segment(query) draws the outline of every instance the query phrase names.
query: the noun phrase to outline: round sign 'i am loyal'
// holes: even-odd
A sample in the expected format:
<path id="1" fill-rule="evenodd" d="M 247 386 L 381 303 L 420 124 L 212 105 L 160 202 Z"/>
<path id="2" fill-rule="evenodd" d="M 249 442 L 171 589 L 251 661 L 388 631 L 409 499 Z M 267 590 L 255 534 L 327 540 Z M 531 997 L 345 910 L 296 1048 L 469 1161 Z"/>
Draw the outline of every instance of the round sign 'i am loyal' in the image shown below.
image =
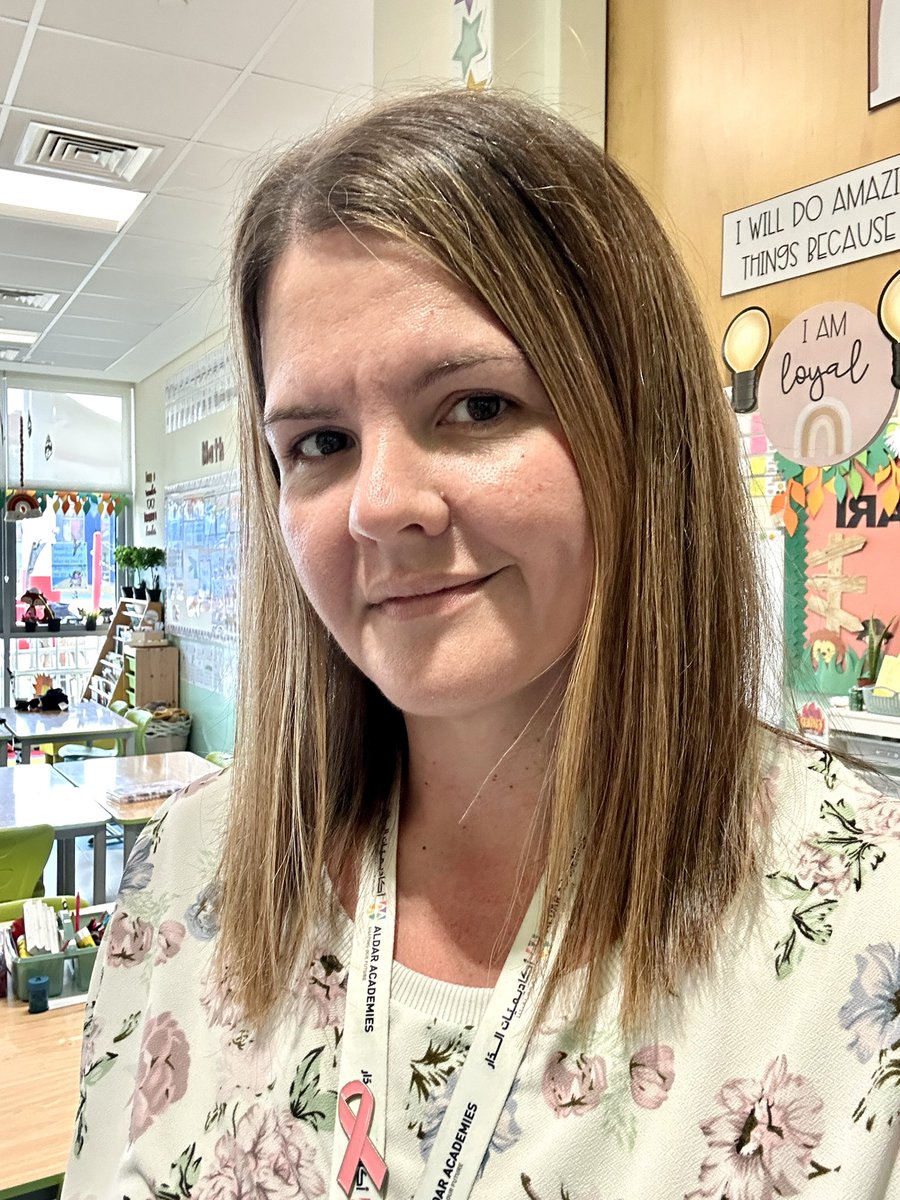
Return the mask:
<path id="1" fill-rule="evenodd" d="M 873 313 L 856 304 L 831 302 L 810 308 L 793 320 L 774 341 L 762 372 L 759 387 L 759 413 L 767 435 L 774 447 L 790 461 L 808 466 L 826 466 L 841 462 L 862 451 L 883 429 L 897 400 L 891 381 L 891 349 Z"/>

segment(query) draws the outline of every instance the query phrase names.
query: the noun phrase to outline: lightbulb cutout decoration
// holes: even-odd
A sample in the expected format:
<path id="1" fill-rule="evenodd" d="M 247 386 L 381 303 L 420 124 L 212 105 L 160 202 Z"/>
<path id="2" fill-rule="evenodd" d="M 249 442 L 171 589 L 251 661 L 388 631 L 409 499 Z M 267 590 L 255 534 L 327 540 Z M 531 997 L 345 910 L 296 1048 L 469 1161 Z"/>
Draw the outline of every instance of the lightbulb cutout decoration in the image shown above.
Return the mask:
<path id="1" fill-rule="evenodd" d="M 900 269 L 887 282 L 879 298 L 877 314 L 880 328 L 892 345 L 892 386 L 900 392 Z"/>
<path id="2" fill-rule="evenodd" d="M 757 393 L 758 369 L 768 350 L 771 340 L 771 325 L 767 313 L 761 307 L 753 306 L 743 310 L 734 317 L 727 328 L 722 342 L 722 357 L 732 374 L 732 406 L 736 413 L 748 413 L 757 409 Z"/>

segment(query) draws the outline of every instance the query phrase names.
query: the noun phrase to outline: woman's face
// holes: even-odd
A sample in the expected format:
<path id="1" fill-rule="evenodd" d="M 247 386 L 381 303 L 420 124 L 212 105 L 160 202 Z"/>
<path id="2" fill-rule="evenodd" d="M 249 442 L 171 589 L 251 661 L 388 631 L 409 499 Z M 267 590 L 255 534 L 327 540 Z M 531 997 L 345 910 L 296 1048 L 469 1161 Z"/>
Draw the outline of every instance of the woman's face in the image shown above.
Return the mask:
<path id="1" fill-rule="evenodd" d="M 402 712 L 426 716 L 462 716 L 514 698 L 566 652 L 578 635 L 591 589 L 592 551 L 586 510 L 572 458 L 548 396 L 514 342 L 478 301 L 426 257 L 390 239 L 335 230 L 317 235 L 287 250 L 272 270 L 261 304 L 266 436 L 280 471 L 280 526 L 300 583 L 318 614 L 350 659 Z"/>

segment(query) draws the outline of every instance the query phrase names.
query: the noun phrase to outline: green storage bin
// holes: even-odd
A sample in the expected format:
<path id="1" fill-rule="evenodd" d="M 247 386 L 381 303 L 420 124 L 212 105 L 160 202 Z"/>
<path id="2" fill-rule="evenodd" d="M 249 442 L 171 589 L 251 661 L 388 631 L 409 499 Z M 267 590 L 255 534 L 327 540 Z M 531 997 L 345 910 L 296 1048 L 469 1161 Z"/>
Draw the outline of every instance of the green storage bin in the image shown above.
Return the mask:
<path id="1" fill-rule="evenodd" d="M 12 959 L 12 973 L 15 996 L 21 1001 L 28 1001 L 27 981 L 30 977 L 45 975 L 49 979 L 48 993 L 49 997 L 57 997 L 62 993 L 66 955 L 61 952 L 46 954 L 40 954 L 22 958 L 15 954 Z"/>
<path id="2" fill-rule="evenodd" d="M 99 947 L 95 946 L 81 948 L 76 947 L 66 953 L 66 957 L 70 959 L 72 964 L 76 989 L 80 992 L 85 992 L 89 989 L 91 978 Z"/>

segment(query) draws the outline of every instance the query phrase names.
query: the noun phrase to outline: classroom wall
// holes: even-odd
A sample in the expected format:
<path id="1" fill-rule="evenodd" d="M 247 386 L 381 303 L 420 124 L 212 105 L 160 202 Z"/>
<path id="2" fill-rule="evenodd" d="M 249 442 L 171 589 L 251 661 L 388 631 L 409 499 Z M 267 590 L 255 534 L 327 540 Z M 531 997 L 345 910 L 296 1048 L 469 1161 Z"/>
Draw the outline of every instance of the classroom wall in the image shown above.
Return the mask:
<path id="1" fill-rule="evenodd" d="M 884 284 L 900 266 L 900 228 L 893 252 L 722 298 L 720 294 L 723 214 L 900 153 L 900 101 L 868 110 L 868 6 L 865 0 L 759 0 L 753 5 L 707 0 L 609 0 L 608 122 L 606 147 L 639 183 L 674 238 L 696 286 L 711 337 L 719 347 L 730 319 L 747 306 L 759 305 L 769 313 L 774 338 L 801 312 L 828 301 L 852 302 L 874 311 Z M 872 521 L 849 530 L 830 481 L 818 512 L 802 513 L 796 534 L 785 537 L 785 611 L 793 667 L 811 658 L 812 643 L 825 620 L 810 607 L 809 579 L 833 571 L 835 547 L 846 552 L 839 573 L 847 578 L 841 608 L 861 621 L 874 613 L 885 620 L 900 610 L 900 585 L 895 566 L 900 557 L 900 516 L 881 500 L 888 488 L 861 471 L 862 490 L 872 496 Z M 821 691 L 846 692 L 853 678 L 817 680 Z M 862 651 L 852 629 L 839 629 L 844 648 Z M 831 613 L 829 628 L 841 624 Z M 805 476 L 795 482 L 805 491 Z"/>
<path id="2" fill-rule="evenodd" d="M 602 145 L 605 125 L 606 75 L 606 0 L 473 0 L 466 6 L 459 0 L 379 0 L 375 13 L 375 83 L 379 93 L 389 95 L 415 87 L 467 81 L 463 62 L 453 59 L 463 37 L 463 20 L 479 20 L 478 35 L 483 52 L 470 63 L 473 86 L 481 86 L 487 78 L 493 87 L 516 89 L 550 103 Z"/>
<path id="3" fill-rule="evenodd" d="M 719 342 L 730 319 L 748 305 L 759 304 L 768 311 L 775 333 L 800 311 L 823 301 L 841 298 L 874 308 L 884 282 L 900 265 L 898 252 L 722 299 L 719 294 L 722 218 L 725 213 L 897 153 L 900 148 L 900 102 L 868 112 L 867 6 L 864 0 L 759 0 L 753 5 L 707 0 L 609 0 L 608 122 L 607 149 L 638 181 L 672 232 L 694 280 L 712 336 Z"/>
<path id="4" fill-rule="evenodd" d="M 164 544 L 164 495 L 167 484 L 196 480 L 234 468 L 237 464 L 236 408 L 231 408 L 171 433 L 165 431 L 165 382 L 182 368 L 222 342 L 224 336 L 220 331 L 138 384 L 135 390 L 135 503 L 134 507 L 135 541 L 139 544 Z M 193 717 L 190 748 L 200 754 L 233 747 L 234 738 L 233 690 L 225 684 L 220 691 L 189 685 L 182 673 L 180 684 L 180 703 Z M 146 476 L 155 473 L 157 522 L 155 535 L 147 534 L 143 516 L 146 509 Z M 213 443 L 221 437 L 224 450 L 224 461 L 202 464 L 203 441 Z M 172 641 L 181 647 L 181 639 L 172 637 Z"/>

